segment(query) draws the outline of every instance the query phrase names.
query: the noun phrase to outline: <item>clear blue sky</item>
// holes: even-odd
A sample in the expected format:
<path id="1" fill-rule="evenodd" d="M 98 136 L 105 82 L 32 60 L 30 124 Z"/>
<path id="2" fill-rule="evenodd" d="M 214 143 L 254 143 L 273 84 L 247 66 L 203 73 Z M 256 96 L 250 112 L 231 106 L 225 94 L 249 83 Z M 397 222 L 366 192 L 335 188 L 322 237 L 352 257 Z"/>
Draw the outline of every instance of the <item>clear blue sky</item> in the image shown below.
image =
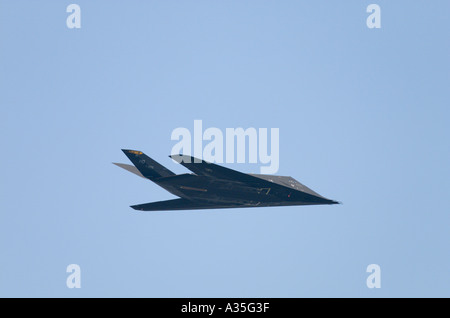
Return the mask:
<path id="1" fill-rule="evenodd" d="M 131 1 L 77 1 L 81 8 L 81 29 L 66 28 L 68 1 L 1 1 L 0 8 L 0 138 L 2 146 L 0 188 L 0 296 L 115 297 L 385 297 L 450 296 L 450 146 L 450 30 L 448 1 Z M 194 119 L 202 119 L 204 127 L 280 128 L 280 175 L 290 175 L 328 198 L 343 201 L 344 205 L 142 213 L 129 209 L 130 205 L 173 198 L 162 189 L 115 166 L 111 162 L 128 163 L 120 148 L 140 149 L 176 173 L 187 172 L 167 157 L 175 143 L 169 137 L 175 127 L 193 128 Z M 73 263 L 81 265 L 81 289 L 66 288 L 66 266 Z M 366 288 L 366 267 L 372 263 L 381 265 L 381 289 Z M 366 7 L 372 2 L 381 6 L 381 29 L 368 29 Z M 240 171 L 259 172 L 259 164 L 227 164 Z"/>

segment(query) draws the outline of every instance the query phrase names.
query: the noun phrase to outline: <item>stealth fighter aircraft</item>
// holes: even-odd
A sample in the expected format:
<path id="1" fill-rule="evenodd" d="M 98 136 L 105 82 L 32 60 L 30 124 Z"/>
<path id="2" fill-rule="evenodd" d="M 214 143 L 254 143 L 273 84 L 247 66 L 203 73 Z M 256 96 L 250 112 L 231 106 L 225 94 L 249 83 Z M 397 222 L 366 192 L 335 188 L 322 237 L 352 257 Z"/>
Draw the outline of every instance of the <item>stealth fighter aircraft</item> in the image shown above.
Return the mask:
<path id="1" fill-rule="evenodd" d="M 310 205 L 336 204 L 340 202 L 328 199 L 318 194 L 291 177 L 270 175 L 252 174 L 246 174 L 192 157 L 184 155 L 174 155 L 170 157 L 194 173 L 175 174 L 140 151 L 121 149 L 134 165 L 115 163 L 114 164 L 144 178 L 148 179 L 180 198 L 169 200 L 148 203 L 130 206 L 135 210 L 146 211 L 162 211 L 185 210 L 230 208 L 259 207 L 282 206 Z"/>

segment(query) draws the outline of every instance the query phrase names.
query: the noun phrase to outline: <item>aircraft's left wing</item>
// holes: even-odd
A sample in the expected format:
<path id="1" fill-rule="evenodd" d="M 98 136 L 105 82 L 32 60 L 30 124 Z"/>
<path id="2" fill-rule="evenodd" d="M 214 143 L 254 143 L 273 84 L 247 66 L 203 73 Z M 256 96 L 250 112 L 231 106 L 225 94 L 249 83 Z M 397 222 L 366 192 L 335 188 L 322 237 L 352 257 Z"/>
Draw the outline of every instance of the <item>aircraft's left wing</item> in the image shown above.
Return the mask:
<path id="1" fill-rule="evenodd" d="M 134 209 L 142 211 L 165 211 L 186 210 L 209 209 L 230 208 L 245 207 L 245 205 L 233 204 L 212 204 L 204 202 L 194 201 L 189 200 L 181 198 L 177 199 L 170 200 L 153 202 L 144 204 L 130 206 Z"/>
<path id="2" fill-rule="evenodd" d="M 240 208 L 261 207 L 272 207 L 288 205 L 305 205 L 322 204 L 318 203 L 307 202 L 303 204 L 296 202 L 291 203 L 293 204 L 288 204 L 285 202 L 260 202 L 253 204 L 231 204 L 210 203 L 199 201 L 192 201 L 182 198 L 176 199 L 164 201 L 160 201 L 137 205 L 130 206 L 132 208 L 141 211 L 168 211 L 189 210 L 212 209 Z"/>

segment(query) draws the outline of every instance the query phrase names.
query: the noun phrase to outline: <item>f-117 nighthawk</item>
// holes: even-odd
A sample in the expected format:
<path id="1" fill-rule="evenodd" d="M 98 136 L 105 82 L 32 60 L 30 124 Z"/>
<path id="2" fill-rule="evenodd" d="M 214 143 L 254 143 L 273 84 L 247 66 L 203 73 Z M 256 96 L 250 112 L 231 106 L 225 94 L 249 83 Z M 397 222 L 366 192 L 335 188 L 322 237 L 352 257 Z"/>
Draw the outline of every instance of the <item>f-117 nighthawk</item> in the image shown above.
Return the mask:
<path id="1" fill-rule="evenodd" d="M 328 199 L 318 194 L 291 177 L 259 174 L 246 174 L 189 156 L 183 155 L 170 155 L 171 158 L 193 172 L 179 175 L 175 174 L 146 155 L 142 151 L 121 149 L 134 165 L 115 163 L 114 164 L 144 178 L 148 179 L 180 198 L 176 199 L 148 203 L 130 206 L 135 210 L 146 211 L 163 211 L 231 208 L 258 207 L 305 205 L 338 204 L 339 202 Z"/>

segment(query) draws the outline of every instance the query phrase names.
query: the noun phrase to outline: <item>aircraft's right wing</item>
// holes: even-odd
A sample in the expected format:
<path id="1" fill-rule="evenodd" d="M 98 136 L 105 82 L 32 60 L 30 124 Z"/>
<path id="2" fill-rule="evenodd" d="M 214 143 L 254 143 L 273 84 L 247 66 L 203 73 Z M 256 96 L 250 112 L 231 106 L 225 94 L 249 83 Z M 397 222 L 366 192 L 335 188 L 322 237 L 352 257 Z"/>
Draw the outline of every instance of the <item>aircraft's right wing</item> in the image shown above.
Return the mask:
<path id="1" fill-rule="evenodd" d="M 142 211 L 165 211 L 186 210 L 209 209 L 230 208 L 245 207 L 245 205 L 233 204 L 211 204 L 204 202 L 192 201 L 182 198 L 170 200 L 153 202 L 144 204 L 130 206 L 134 209 Z"/>

